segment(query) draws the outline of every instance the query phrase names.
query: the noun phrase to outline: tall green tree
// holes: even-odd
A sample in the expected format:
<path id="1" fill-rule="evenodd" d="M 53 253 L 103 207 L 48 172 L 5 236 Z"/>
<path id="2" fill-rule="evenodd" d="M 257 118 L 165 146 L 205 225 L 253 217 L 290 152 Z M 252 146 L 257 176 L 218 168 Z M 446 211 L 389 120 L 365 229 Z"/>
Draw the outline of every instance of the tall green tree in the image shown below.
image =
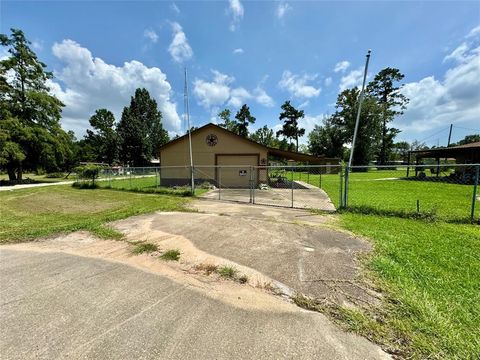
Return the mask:
<path id="1" fill-rule="evenodd" d="M 323 120 L 323 126 L 315 125 L 313 130 L 308 135 L 308 144 L 309 152 L 315 155 L 324 155 L 328 157 L 339 158 L 343 158 L 345 154 L 344 144 L 345 142 L 345 131 L 342 131 L 342 128 L 335 126 L 332 117 L 329 117 Z"/>
<path id="2" fill-rule="evenodd" d="M 217 114 L 218 117 L 224 121 L 218 125 L 225 129 L 235 133 L 238 134 L 238 125 L 236 121 L 231 119 L 231 111 L 228 109 L 224 109 Z"/>
<path id="3" fill-rule="evenodd" d="M 254 124 L 256 120 L 256 118 L 255 117 L 251 115 L 249 107 L 245 104 L 244 104 L 234 117 L 237 121 L 237 134 L 243 137 L 247 138 L 249 134 L 248 128 L 249 124 Z"/>
<path id="4" fill-rule="evenodd" d="M 367 93 L 371 96 L 375 98 L 379 105 L 381 110 L 381 132 L 380 145 L 378 151 L 378 160 L 381 165 L 385 165 L 388 161 L 393 149 L 395 136 L 401 131 L 388 125 L 395 117 L 402 115 L 409 100 L 406 96 L 401 93 L 401 87 L 400 83 L 404 76 L 398 69 L 387 67 L 379 72 L 371 82 L 367 85 Z"/>
<path id="5" fill-rule="evenodd" d="M 286 101 L 281 107 L 282 111 L 283 110 L 280 114 L 279 119 L 284 122 L 281 130 L 277 131 L 277 136 L 282 136 L 288 139 L 295 140 L 296 145 L 295 148 L 298 153 L 298 143 L 299 137 L 302 137 L 305 133 L 305 129 L 299 127 L 298 121 L 302 118 L 304 118 L 304 110 L 298 110 L 291 105 L 290 101 Z"/>
<path id="6" fill-rule="evenodd" d="M 258 129 L 258 130 L 251 134 L 250 138 L 255 141 L 265 146 L 270 147 L 278 147 L 278 141 L 274 134 L 273 130 L 267 127 L 269 126 L 265 125 L 263 127 Z"/>
<path id="7" fill-rule="evenodd" d="M 161 112 L 158 110 L 156 101 L 150 97 L 149 93 L 145 88 L 135 90 L 135 94 L 131 99 L 130 106 L 124 108 L 121 119 L 117 127 L 120 145 L 120 160 L 127 164 L 134 166 L 143 166 L 148 165 L 151 159 L 157 157 L 160 146 L 168 141 L 168 133 L 163 129 Z"/>
<path id="8" fill-rule="evenodd" d="M 71 139 L 61 128 L 59 123 L 63 104 L 54 96 L 50 94 L 47 82 L 53 76 L 51 72 L 46 71 L 46 65 L 40 61 L 30 47 L 30 43 L 21 30 L 11 29 L 11 35 L 0 34 L 0 45 L 8 49 L 9 56 L 0 61 L 0 129 L 2 139 L 0 143 L 0 166 L 7 170 L 11 182 L 21 182 L 24 169 L 35 170 L 39 168 L 54 171 L 61 169 L 71 155 L 72 149 Z"/>
<path id="9" fill-rule="evenodd" d="M 96 161 L 101 162 L 105 162 L 111 165 L 118 159 L 118 136 L 116 130 L 115 118 L 112 112 L 106 109 L 99 109 L 90 117 L 89 122 L 94 130 L 87 129 L 86 141 L 95 149 L 96 157 Z"/>
<path id="10" fill-rule="evenodd" d="M 411 148 L 411 144 L 406 141 L 402 141 L 395 143 L 393 146 L 393 160 L 405 162 L 409 161 L 408 160 L 408 154 Z"/>
<path id="11" fill-rule="evenodd" d="M 373 96 L 366 95 L 361 109 L 359 125 L 353 159 L 353 165 L 367 165 L 373 158 L 378 147 L 380 131 L 379 124 L 380 109 L 376 100 Z M 358 88 L 344 90 L 338 95 L 336 103 L 336 113 L 331 117 L 332 125 L 338 127 L 342 132 L 342 137 L 346 143 L 352 143 L 360 92 Z"/>

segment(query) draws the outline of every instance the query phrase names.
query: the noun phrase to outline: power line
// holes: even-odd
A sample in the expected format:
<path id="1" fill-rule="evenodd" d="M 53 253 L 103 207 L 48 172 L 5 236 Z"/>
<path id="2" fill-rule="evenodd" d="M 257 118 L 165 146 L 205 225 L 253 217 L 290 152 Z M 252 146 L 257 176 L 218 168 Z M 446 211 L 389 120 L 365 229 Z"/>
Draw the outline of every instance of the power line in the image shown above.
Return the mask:
<path id="1" fill-rule="evenodd" d="M 451 126 L 447 126 L 447 127 L 440 130 L 430 135 L 425 138 L 418 141 L 418 142 L 422 142 L 440 133 L 449 129 L 450 127 Z"/>
<path id="2" fill-rule="evenodd" d="M 467 128 L 465 127 L 453 125 L 454 128 L 457 128 L 467 130 L 476 131 L 480 132 L 480 129 Z"/>

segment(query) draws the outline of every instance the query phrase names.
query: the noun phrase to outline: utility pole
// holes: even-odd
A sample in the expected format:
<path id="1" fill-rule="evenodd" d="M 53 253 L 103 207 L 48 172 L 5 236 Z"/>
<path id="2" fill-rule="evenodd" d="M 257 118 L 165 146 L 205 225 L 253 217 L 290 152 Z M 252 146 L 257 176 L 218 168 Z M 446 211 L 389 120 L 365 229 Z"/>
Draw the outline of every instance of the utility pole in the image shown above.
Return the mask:
<path id="1" fill-rule="evenodd" d="M 448 140 L 447 145 L 448 148 L 450 145 L 452 132 L 453 124 L 450 125 Z"/>
<path id="2" fill-rule="evenodd" d="M 189 113 L 188 91 L 187 78 L 187 70 L 185 66 L 184 73 L 185 82 L 184 85 L 184 105 L 185 115 L 187 122 L 188 133 L 189 143 L 190 168 L 191 176 L 191 190 L 193 196 L 195 191 L 194 182 L 194 178 L 193 159 L 192 152 L 191 129 Z"/>
<path id="3" fill-rule="evenodd" d="M 361 113 L 362 103 L 363 103 L 366 79 L 371 52 L 371 50 L 369 49 L 366 56 L 366 60 L 365 64 L 364 73 L 361 91 L 359 97 L 359 101 L 356 119 L 353 137 L 348 165 L 346 169 L 345 176 L 345 185 L 344 192 L 343 207 L 346 207 L 348 204 L 348 186 L 349 172 L 352 165 L 355 146 L 358 130 L 360 117 Z"/>

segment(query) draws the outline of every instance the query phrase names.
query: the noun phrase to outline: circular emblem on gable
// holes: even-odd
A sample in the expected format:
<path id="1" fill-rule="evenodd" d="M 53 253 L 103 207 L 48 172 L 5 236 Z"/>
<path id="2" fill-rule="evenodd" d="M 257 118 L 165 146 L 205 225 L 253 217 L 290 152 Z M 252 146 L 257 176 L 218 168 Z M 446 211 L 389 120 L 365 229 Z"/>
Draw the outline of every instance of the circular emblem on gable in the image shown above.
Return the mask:
<path id="1" fill-rule="evenodd" d="M 206 142 L 208 146 L 215 146 L 218 142 L 218 137 L 214 134 L 208 134 L 206 138 Z"/>

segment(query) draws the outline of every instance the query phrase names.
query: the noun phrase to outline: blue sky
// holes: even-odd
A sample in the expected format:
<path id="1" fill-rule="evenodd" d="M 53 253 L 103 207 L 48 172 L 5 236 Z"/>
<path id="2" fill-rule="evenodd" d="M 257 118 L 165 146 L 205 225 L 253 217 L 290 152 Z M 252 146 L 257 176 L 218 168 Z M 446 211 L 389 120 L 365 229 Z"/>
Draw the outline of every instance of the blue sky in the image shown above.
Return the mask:
<path id="1" fill-rule="evenodd" d="M 403 130 L 398 139 L 426 141 L 429 145 L 446 144 L 449 123 L 454 123 L 453 141 L 480 127 L 480 2 L 355 1 L 351 2 L 250 1 L 233 0 L 204 2 L 170 1 L 82 1 L 1 1 L 0 6 L 0 32 L 7 33 L 10 27 L 22 28 L 32 43 L 39 57 L 56 74 L 50 88 L 66 105 L 63 114 L 63 126 L 82 135 L 94 110 L 103 107 L 111 109 L 119 119 L 123 106 L 127 105 L 136 87 L 145 86 L 156 99 L 164 116 L 164 124 L 171 134 L 184 131 L 187 127 L 182 120 L 183 106 L 183 68 L 187 67 L 189 76 L 191 118 L 195 127 L 216 120 L 216 113 L 227 106 L 234 112 L 246 102 L 257 119 L 254 129 L 265 125 L 278 129 L 280 106 L 286 99 L 305 110 L 306 117 L 301 123 L 308 131 L 334 111 L 333 105 L 340 89 L 358 85 L 367 49 L 372 49 L 369 78 L 384 67 L 398 67 L 405 75 L 405 94 L 412 99 L 407 112 L 393 124 Z"/>

